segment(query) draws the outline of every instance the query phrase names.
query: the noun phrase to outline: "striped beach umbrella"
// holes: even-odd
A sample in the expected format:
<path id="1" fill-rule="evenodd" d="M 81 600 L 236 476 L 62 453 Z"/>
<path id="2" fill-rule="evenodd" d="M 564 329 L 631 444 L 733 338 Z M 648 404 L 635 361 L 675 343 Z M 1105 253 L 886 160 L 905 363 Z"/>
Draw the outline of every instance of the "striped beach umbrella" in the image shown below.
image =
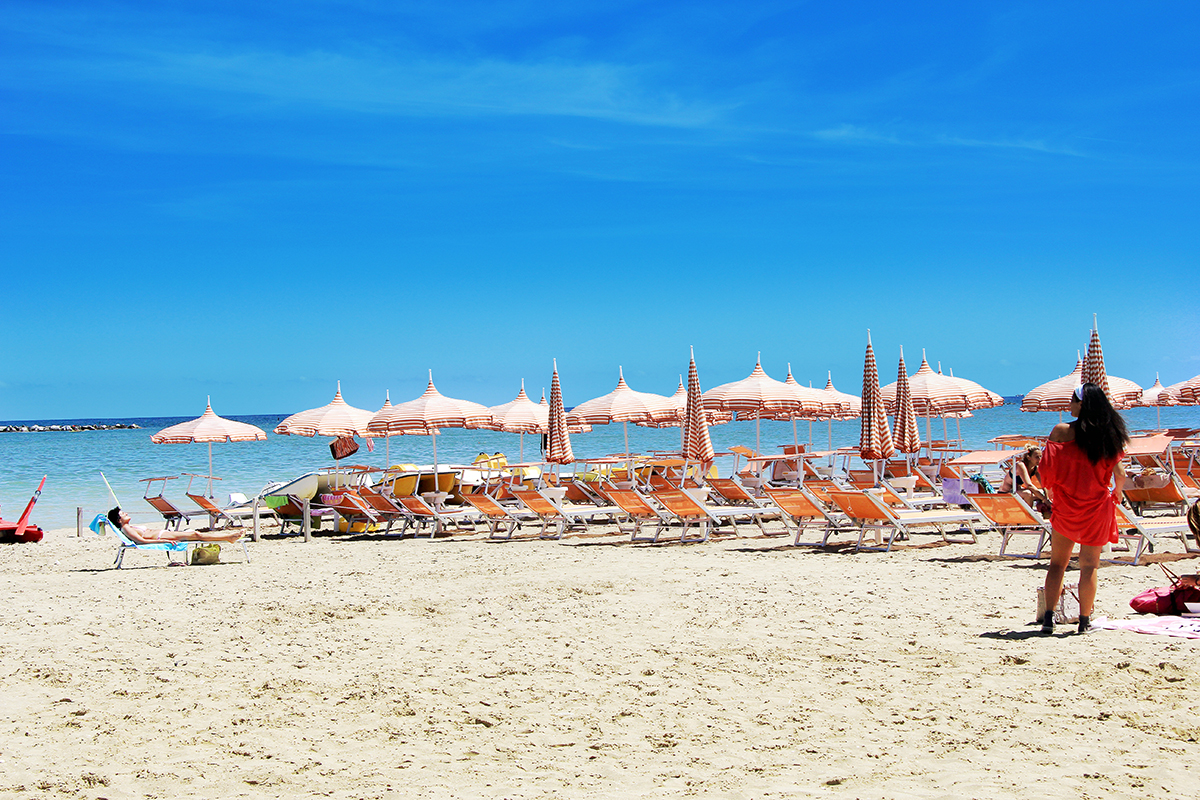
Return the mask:
<path id="1" fill-rule="evenodd" d="M 541 403 L 535 403 L 528 397 L 522 379 L 520 391 L 515 399 L 507 403 L 488 408 L 491 419 L 491 423 L 481 426 L 489 430 L 512 433 L 520 434 L 520 462 L 524 463 L 523 448 L 523 438 L 525 434 L 548 434 L 550 408 L 543 395 Z M 584 432 L 591 429 L 589 425 L 570 426 L 570 433 Z"/>
<path id="2" fill-rule="evenodd" d="M 832 381 L 831 370 L 827 374 L 827 383 L 822 392 L 827 398 L 826 408 L 835 409 L 824 416 L 828 424 L 828 449 L 832 451 L 832 421 L 853 419 L 861 416 L 862 403 L 860 398 L 837 390 Z"/>
<path id="3" fill-rule="evenodd" d="M 560 382 L 555 359 L 551 387 L 550 405 L 548 418 L 549 428 L 547 450 L 545 456 L 547 462 L 559 464 L 571 463 L 575 460 L 571 446 L 567 425 L 567 417 L 564 407 Z"/>
<path id="4" fill-rule="evenodd" d="M 1004 405 L 1004 400 L 1002 396 L 985 388 L 976 382 L 963 378 L 955 376 L 951 368 L 948 375 L 944 376 L 959 387 L 966 399 L 968 407 L 965 411 L 969 411 L 997 407 Z M 938 373 L 941 374 L 940 363 Z"/>
<path id="5" fill-rule="evenodd" d="M 714 460 L 714 451 L 708 429 L 705 413 L 703 396 L 694 359 L 694 348 L 691 354 L 688 375 L 687 393 L 683 431 L 683 442 L 682 455 L 685 460 L 694 460 L 704 465 Z"/>
<path id="6" fill-rule="evenodd" d="M 567 416 L 568 423 L 593 425 L 619 422 L 623 423 L 625 438 L 625 452 L 629 454 L 628 429 L 628 422 L 652 422 L 656 417 L 661 418 L 669 414 L 671 406 L 669 398 L 657 394 L 634 391 L 627 384 L 623 376 L 623 368 L 619 367 L 619 380 L 615 389 L 604 396 L 590 400 L 575 407 Z"/>
<path id="7" fill-rule="evenodd" d="M 298 435 L 307 437 L 326 436 L 339 438 L 368 435 L 368 426 L 372 417 L 372 412 L 347 405 L 341 394 L 339 380 L 335 396 L 330 403 L 322 407 L 296 413 L 284 419 L 274 430 L 275 434 Z"/>
<path id="8" fill-rule="evenodd" d="M 1200 404 L 1200 375 L 1199 375 L 1182 383 L 1179 390 L 1179 397 L 1181 404 L 1186 404 L 1195 405 Z"/>
<path id="9" fill-rule="evenodd" d="M 1156 407 L 1157 425 L 1161 429 L 1161 407 L 1178 405 L 1179 403 L 1161 383 L 1157 372 L 1156 379 L 1153 385 L 1143 391 L 1141 399 L 1136 405 L 1142 407 Z"/>
<path id="10" fill-rule="evenodd" d="M 894 441 L 896 449 L 902 453 L 910 454 L 918 452 L 921 446 L 921 442 L 902 350 L 901 348 L 898 370 L 898 375 L 896 396 L 895 427 Z"/>
<path id="11" fill-rule="evenodd" d="M 382 435 L 393 433 L 432 435 L 433 464 L 435 475 L 438 467 L 437 438 L 442 428 L 480 428 L 492 422 L 486 407 L 478 403 L 443 396 L 435 387 L 430 369 L 427 387 L 421 396 L 413 400 L 382 409 L 371 417 L 367 427 L 370 432 Z"/>
<path id="12" fill-rule="evenodd" d="M 862 406 L 862 417 L 859 447 L 860 456 L 864 461 L 888 459 L 895 452 L 887 418 L 887 411 L 880 391 L 876 361 L 868 329 L 868 342 L 866 350 L 863 379 Z"/>
<path id="13" fill-rule="evenodd" d="M 967 392 L 954 380 L 932 369 L 923 350 L 922 362 L 915 374 L 909 377 L 909 386 L 915 414 L 926 418 L 952 412 L 971 410 L 971 404 Z M 897 408 L 897 383 L 893 383 L 881 388 L 881 394 L 888 411 L 894 414 Z"/>
<path id="14" fill-rule="evenodd" d="M 1081 384 L 1082 360 L 1077 357 L 1077 362 L 1073 371 L 1069 374 L 1043 384 L 1026 393 L 1021 403 L 1021 411 L 1026 412 L 1053 411 L 1061 412 L 1066 411 L 1069 404 L 1072 392 Z"/>
<path id="15" fill-rule="evenodd" d="M 1117 402 L 1110 387 L 1105 367 L 1103 353 L 1096 323 L 1096 315 L 1094 315 L 1093 325 L 1086 354 L 1083 361 L 1081 376 L 1081 383 L 1092 383 L 1100 387 L 1115 406 Z"/>
<path id="16" fill-rule="evenodd" d="M 706 408 L 719 411 L 734 412 L 739 420 L 753 418 L 756 422 L 756 452 L 761 452 L 761 439 L 760 422 L 762 418 L 775 419 L 787 419 L 789 414 L 798 413 L 802 410 L 802 404 L 791 386 L 769 377 L 762 368 L 760 357 L 750 375 L 741 380 L 717 386 L 704 393 L 704 404 Z"/>
<path id="17" fill-rule="evenodd" d="M 208 495 L 212 497 L 212 443 L 226 442 L 265 441 L 267 437 L 266 432 L 254 425 L 227 419 L 215 414 L 211 406 L 211 398 L 208 398 L 205 412 L 198 418 L 168 427 L 151 436 L 151 441 L 156 444 L 208 443 Z"/>

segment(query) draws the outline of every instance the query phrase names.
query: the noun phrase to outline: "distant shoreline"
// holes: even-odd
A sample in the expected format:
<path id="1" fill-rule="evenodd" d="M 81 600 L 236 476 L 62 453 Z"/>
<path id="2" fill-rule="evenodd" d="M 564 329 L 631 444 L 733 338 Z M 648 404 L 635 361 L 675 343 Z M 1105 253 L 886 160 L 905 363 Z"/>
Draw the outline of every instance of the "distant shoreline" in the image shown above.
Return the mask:
<path id="1" fill-rule="evenodd" d="M 25 425 L 0 425 L 0 433 L 49 432 L 74 432 L 108 430 L 141 429 L 142 426 L 132 423 L 115 423 L 113 424 L 57 424 L 43 425 L 39 424 Z"/>

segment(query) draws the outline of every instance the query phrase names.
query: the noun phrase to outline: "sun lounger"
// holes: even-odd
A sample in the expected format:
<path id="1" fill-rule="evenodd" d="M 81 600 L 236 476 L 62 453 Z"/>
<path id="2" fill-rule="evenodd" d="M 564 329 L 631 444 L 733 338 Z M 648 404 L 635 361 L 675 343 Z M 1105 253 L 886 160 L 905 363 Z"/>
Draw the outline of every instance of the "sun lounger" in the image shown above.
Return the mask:
<path id="1" fill-rule="evenodd" d="M 1035 559 L 1042 557 L 1042 551 L 1050 540 L 1051 524 L 1028 505 L 1020 495 L 1003 493 L 1001 494 L 972 494 L 964 495 L 970 503 L 1001 535 L 1001 544 L 999 555 Z M 1031 554 L 1013 554 L 1006 551 L 1011 538 L 1018 534 L 1034 535 L 1038 536 L 1037 549 Z"/>
<path id="2" fill-rule="evenodd" d="M 765 521 L 779 517 L 780 513 L 775 503 L 765 503 L 754 496 L 736 481 L 730 478 L 711 477 L 705 480 L 708 486 L 726 507 L 737 509 L 757 525 L 764 536 L 769 534 L 764 525 Z"/>
<path id="3" fill-rule="evenodd" d="M 830 535 L 841 527 L 839 521 L 832 516 L 824 504 L 805 488 L 764 487 L 765 494 L 780 511 L 780 517 L 786 529 L 790 531 L 790 525 L 795 525 L 795 536 L 792 546 L 825 546 Z M 820 526 L 822 533 L 820 541 L 804 542 L 799 541 L 805 528 Z"/>
<path id="4" fill-rule="evenodd" d="M 125 553 L 130 550 L 157 551 L 166 553 L 168 564 L 186 564 L 189 545 L 204 544 L 198 541 L 165 541 L 147 544 L 136 542 L 128 538 L 119 526 L 113 525 L 105 514 L 97 514 L 88 527 L 99 536 L 111 531 L 118 541 L 118 547 L 114 563 L 115 568 L 122 569 Z M 244 537 L 236 541 L 242 546 L 245 561 L 249 562 L 248 551 Z M 176 562 L 172 557 L 173 553 L 184 553 L 184 561 Z"/>
<path id="5" fill-rule="evenodd" d="M 652 491 L 649 496 L 663 507 L 667 513 L 669 522 L 678 522 L 681 527 L 680 542 L 702 542 L 708 540 L 713 525 L 719 525 L 721 521 L 728 520 L 733 526 L 735 535 L 739 535 L 735 517 L 746 513 L 732 507 L 720 507 L 706 506 L 689 493 L 678 489 Z M 700 533 L 699 538 L 687 536 L 687 530 L 692 524 L 696 525 Z"/>
<path id="6" fill-rule="evenodd" d="M 284 495 L 284 503 L 272 506 L 272 509 L 280 521 L 280 534 L 285 536 L 289 525 L 294 525 L 299 533 L 303 533 L 305 529 L 304 508 L 308 506 L 308 530 L 320 531 L 325 521 L 333 522 L 336 518 L 336 513 L 331 509 L 309 503 L 303 499 L 290 495 Z"/>
<path id="7" fill-rule="evenodd" d="M 166 530 L 179 530 L 181 526 L 190 522 L 190 518 L 200 512 L 190 512 L 180 509 L 171 501 L 164 496 L 166 482 L 177 478 L 179 476 L 166 476 L 162 477 L 148 478 L 139 481 L 148 483 L 143 498 L 164 518 L 164 526 Z M 159 481 L 163 482 L 157 494 L 151 496 L 150 492 L 154 485 Z"/>
<path id="8" fill-rule="evenodd" d="M 370 486 L 359 486 L 356 491 L 358 495 L 376 514 L 379 522 L 386 522 L 385 534 L 390 532 L 391 528 L 395 521 L 407 519 L 406 511 L 394 502 L 385 494 Z"/>
<path id="9" fill-rule="evenodd" d="M 1119 536 L 1126 546 L 1125 550 L 1133 550 L 1133 564 L 1137 565 L 1144 548 L 1148 548 L 1152 551 L 1156 536 L 1160 534 L 1178 536 L 1183 544 L 1187 553 L 1200 553 L 1200 548 L 1193 545 L 1190 536 L 1191 532 L 1185 516 L 1171 517 L 1142 517 L 1119 505 L 1115 508 Z M 1135 550 L 1131 545 L 1132 541 L 1138 543 Z"/>
<path id="10" fill-rule="evenodd" d="M 494 498 L 484 493 L 467 493 L 462 495 L 463 500 L 477 511 L 488 528 L 490 539 L 500 539 L 511 540 L 513 532 L 522 525 L 523 519 L 510 509 L 504 506 Z M 503 536 L 498 532 L 501 527 L 506 528 Z"/>
<path id="11" fill-rule="evenodd" d="M 512 486 L 509 491 L 543 523 L 539 538 L 561 538 L 567 528 L 586 527 L 589 521 L 598 515 L 613 516 L 620 512 L 616 506 L 604 507 L 586 507 L 576 510 L 567 508 L 536 489 L 519 486 Z M 550 537 L 546 537 L 546 531 L 553 524 L 556 533 Z"/>
<path id="12" fill-rule="evenodd" d="M 338 492 L 320 495 L 319 499 L 324 507 L 332 509 L 345 525 L 345 532 L 353 532 L 357 526 L 362 530 L 371 530 L 375 524 L 381 521 L 379 514 L 375 512 L 369 503 L 358 494 L 356 490 L 343 490 Z"/>
<path id="13" fill-rule="evenodd" d="M 649 503 L 647 499 L 634 490 L 625 490 L 607 486 L 602 489 L 606 497 L 621 510 L 622 515 L 629 521 L 631 527 L 623 527 L 618 519 L 618 531 L 630 533 L 630 542 L 657 542 L 660 529 L 668 524 L 670 518 L 662 511 Z M 639 536 L 642 527 L 650 522 L 656 525 L 653 537 Z"/>
<path id="14" fill-rule="evenodd" d="M 107 532 L 111 532 L 118 539 L 118 546 L 114 563 L 115 568 L 120 569 L 123 565 L 123 559 L 127 550 L 161 551 L 166 553 L 168 564 L 175 563 L 186 563 L 186 556 L 188 548 L 188 542 L 164 542 L 152 544 L 143 544 L 135 542 L 127 537 L 118 526 L 112 525 L 105 514 L 98 514 L 89 525 L 90 529 L 98 535 L 103 535 Z M 185 559 L 181 562 L 176 562 L 171 558 L 171 553 L 183 553 Z"/>
<path id="15" fill-rule="evenodd" d="M 449 526 L 459 526 L 464 523 L 472 523 L 480 518 L 480 514 L 472 509 L 446 510 L 437 508 L 418 495 L 395 497 L 396 502 L 402 505 L 407 514 L 406 523 L 401 535 L 411 527 L 415 537 L 422 526 L 431 525 L 429 535 L 431 539 L 435 536 L 446 532 Z"/>
<path id="16" fill-rule="evenodd" d="M 973 524 L 981 519 L 980 514 L 958 510 L 930 511 L 903 511 L 892 508 L 871 492 L 855 491 L 830 491 L 829 497 L 859 530 L 856 552 L 865 550 L 889 552 L 897 535 L 907 539 L 916 527 L 933 527 L 939 532 L 945 542 L 952 543 L 975 543 L 977 539 Z M 969 531 L 970 539 L 951 539 L 945 530 L 950 525 L 964 526 Z M 886 546 L 869 547 L 862 545 L 867 532 L 875 532 L 877 545 L 881 545 L 881 538 L 884 531 L 888 532 Z"/>

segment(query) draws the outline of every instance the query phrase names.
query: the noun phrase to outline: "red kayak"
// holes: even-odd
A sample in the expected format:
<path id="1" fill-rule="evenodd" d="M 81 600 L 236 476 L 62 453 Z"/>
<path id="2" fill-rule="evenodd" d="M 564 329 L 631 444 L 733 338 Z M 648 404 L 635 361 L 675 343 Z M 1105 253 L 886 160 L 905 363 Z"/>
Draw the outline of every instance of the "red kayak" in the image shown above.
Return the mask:
<path id="1" fill-rule="evenodd" d="M 44 476 L 37 490 L 31 498 L 19 520 L 15 522 L 0 519 L 0 542 L 38 542 L 42 540 L 45 532 L 39 527 L 29 523 L 29 517 L 33 508 L 41 493 L 47 477 Z"/>

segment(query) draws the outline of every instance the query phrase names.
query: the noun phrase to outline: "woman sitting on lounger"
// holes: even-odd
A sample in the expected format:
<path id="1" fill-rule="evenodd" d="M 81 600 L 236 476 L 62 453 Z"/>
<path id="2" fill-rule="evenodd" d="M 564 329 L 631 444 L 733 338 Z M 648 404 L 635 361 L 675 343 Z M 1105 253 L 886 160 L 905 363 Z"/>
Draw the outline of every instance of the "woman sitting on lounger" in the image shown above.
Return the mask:
<path id="1" fill-rule="evenodd" d="M 235 542 L 243 535 L 240 531 L 215 531 L 211 532 L 187 530 L 174 531 L 160 530 L 152 530 L 145 527 L 132 524 L 129 515 L 117 507 L 108 512 L 108 520 L 122 531 L 126 537 L 138 544 L 156 544 L 162 542 L 198 541 L 209 542 Z"/>
<path id="2" fill-rule="evenodd" d="M 1041 460 L 1041 449 L 1036 446 L 1031 446 L 1017 459 L 1014 465 L 1016 476 L 1016 493 L 1032 507 L 1037 501 L 1045 502 L 1048 498 L 1036 481 L 1038 466 Z M 1013 493 L 1012 477 L 1011 473 L 1006 473 L 1000 490 L 1003 493 Z"/>

